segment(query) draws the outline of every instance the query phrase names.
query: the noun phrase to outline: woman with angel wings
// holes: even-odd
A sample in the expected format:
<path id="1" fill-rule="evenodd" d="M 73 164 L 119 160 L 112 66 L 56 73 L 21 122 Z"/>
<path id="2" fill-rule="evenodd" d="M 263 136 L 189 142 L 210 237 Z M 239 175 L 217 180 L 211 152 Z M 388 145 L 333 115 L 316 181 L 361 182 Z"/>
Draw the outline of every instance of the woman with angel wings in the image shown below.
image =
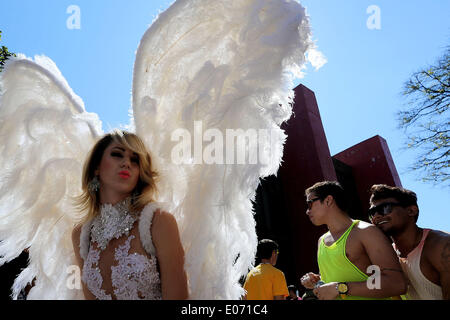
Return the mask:
<path id="1" fill-rule="evenodd" d="M 150 194 L 136 192 L 131 186 L 118 197 L 104 201 L 117 203 L 100 205 L 99 214 L 92 218 L 94 205 L 85 206 L 82 227 L 76 227 L 78 219 L 76 201 L 84 191 L 96 194 L 108 185 L 107 174 L 102 174 L 101 164 L 83 177 L 83 161 L 103 135 L 98 115 L 86 112 L 82 101 L 71 89 L 54 63 L 48 57 L 38 56 L 33 60 L 21 55 L 8 61 L 0 77 L 0 164 L 3 170 L 0 180 L 0 265 L 15 258 L 25 249 L 29 250 L 29 264 L 16 279 L 13 288 L 13 297 L 35 279 L 27 299 L 81 299 L 93 297 L 83 293 L 79 279 L 92 283 L 88 291 L 98 298 L 132 298 L 156 297 L 157 288 L 144 292 L 137 290 L 138 283 L 157 285 L 151 263 L 157 263 L 161 273 L 162 297 L 186 297 L 184 283 L 188 282 L 189 299 L 238 299 L 244 292 L 238 281 L 253 265 L 257 242 L 252 205 L 259 179 L 277 172 L 282 157 L 285 135 L 279 126 L 291 116 L 292 80 L 301 73 L 307 51 L 314 49 L 304 8 L 295 0 L 177 0 L 156 19 L 144 35 L 137 50 L 133 76 L 131 128 L 149 151 L 153 171 L 158 172 L 158 196 L 144 207 L 137 204 Z M 182 129 L 194 136 L 199 136 L 197 122 L 202 124 L 201 129 L 224 133 L 228 130 L 270 131 L 270 135 L 263 135 L 256 141 L 249 141 L 245 152 L 257 146 L 259 162 L 242 164 L 194 162 L 191 156 L 181 163 L 173 161 L 174 131 Z M 176 246 L 176 231 L 173 238 L 176 252 L 184 251 L 184 268 L 176 267 L 178 292 L 164 289 L 165 273 L 170 279 L 174 273 L 164 271 L 165 254 L 172 251 L 157 241 L 164 229 L 158 215 L 166 218 L 169 227 L 177 226 L 182 248 Z M 136 156 L 140 162 L 145 152 L 128 138 L 135 135 L 112 133 L 112 139 L 101 155 L 113 158 L 110 148 L 118 146 L 130 169 L 121 169 L 119 179 L 129 180 Z M 124 270 L 119 262 L 140 259 L 149 269 L 136 279 L 136 270 Z M 215 145 L 229 153 L 228 146 L 221 146 L 214 137 L 203 135 L 203 139 L 193 141 L 195 149 Z M 116 251 L 108 251 L 112 262 L 108 264 L 102 248 L 108 245 L 117 240 Z M 114 212 L 127 212 L 122 222 L 110 217 Z M 132 214 L 141 211 L 139 220 Z M 78 265 L 85 268 L 80 275 Z M 106 287 L 98 286 L 102 279 Z"/>
<path id="2" fill-rule="evenodd" d="M 117 299 L 127 300 L 150 299 L 186 299 L 188 295 L 187 280 L 184 268 L 184 253 L 178 232 L 177 222 L 171 214 L 161 210 L 161 205 L 152 200 L 156 189 L 156 172 L 153 171 L 151 158 L 142 140 L 134 134 L 117 130 L 104 136 L 93 148 L 84 166 L 82 184 L 83 194 L 78 198 L 81 208 L 88 213 L 83 222 L 74 229 L 72 236 L 75 256 L 83 276 L 83 290 L 85 298 L 106 300 Z"/>

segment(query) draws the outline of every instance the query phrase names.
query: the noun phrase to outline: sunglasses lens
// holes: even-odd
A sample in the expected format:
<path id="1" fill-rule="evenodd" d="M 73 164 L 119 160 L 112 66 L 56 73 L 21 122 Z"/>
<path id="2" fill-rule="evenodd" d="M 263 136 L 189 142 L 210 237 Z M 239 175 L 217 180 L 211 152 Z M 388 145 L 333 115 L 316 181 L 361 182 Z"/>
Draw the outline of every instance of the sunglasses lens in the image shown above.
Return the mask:
<path id="1" fill-rule="evenodd" d="M 315 199 L 308 200 L 306 201 L 307 205 L 307 207 L 310 211 L 312 207 L 312 206 L 315 201 L 320 200 L 320 198 L 313 198 Z"/>
<path id="2" fill-rule="evenodd" d="M 383 214 L 384 215 L 391 213 L 392 209 L 392 207 L 390 203 L 386 203 L 388 204 L 384 204 L 382 208 L 381 207 Z"/>
<path id="3" fill-rule="evenodd" d="M 369 219 L 371 219 L 372 220 L 377 213 L 384 216 L 385 215 L 390 214 L 392 211 L 393 204 L 391 203 L 385 203 L 369 209 L 368 212 Z"/>

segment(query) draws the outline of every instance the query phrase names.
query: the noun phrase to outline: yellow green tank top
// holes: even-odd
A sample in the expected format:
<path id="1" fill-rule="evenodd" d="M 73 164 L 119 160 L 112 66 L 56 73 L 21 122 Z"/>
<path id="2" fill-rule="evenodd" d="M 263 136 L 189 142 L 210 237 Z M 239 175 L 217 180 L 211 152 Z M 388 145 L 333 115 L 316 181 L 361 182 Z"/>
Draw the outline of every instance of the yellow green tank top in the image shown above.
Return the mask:
<path id="1" fill-rule="evenodd" d="M 366 281 L 370 277 L 358 268 L 347 258 L 345 250 L 347 239 L 352 229 L 361 220 L 355 220 L 352 224 L 338 240 L 328 247 L 324 242 L 325 235 L 320 241 L 317 255 L 319 268 L 322 281 L 326 283 L 333 282 L 359 282 Z M 379 300 L 379 299 L 354 296 L 347 296 L 346 300 Z M 337 299 L 341 299 L 339 296 Z"/>

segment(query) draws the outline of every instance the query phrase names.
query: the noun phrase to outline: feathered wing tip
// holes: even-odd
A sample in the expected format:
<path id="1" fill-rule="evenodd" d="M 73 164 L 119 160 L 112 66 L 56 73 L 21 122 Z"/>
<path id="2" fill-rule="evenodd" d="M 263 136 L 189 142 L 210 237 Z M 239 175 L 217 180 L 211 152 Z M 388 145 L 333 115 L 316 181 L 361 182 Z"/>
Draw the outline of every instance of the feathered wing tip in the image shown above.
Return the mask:
<path id="1" fill-rule="evenodd" d="M 0 77 L 0 135 L 2 142 L 0 146 L 0 165 L 4 171 L 0 181 L 0 265 L 17 257 L 23 250 L 28 249 L 30 256 L 29 266 L 17 278 L 13 287 L 13 296 L 17 298 L 18 293 L 36 277 L 36 284 L 30 292 L 29 298 L 50 299 L 77 297 L 77 290 L 71 290 L 65 281 L 74 263 L 74 256 L 71 238 L 71 234 L 75 219 L 73 198 L 81 193 L 82 164 L 87 153 L 101 132 L 101 124 L 96 114 L 87 113 L 80 98 L 74 94 L 52 60 L 41 55 L 33 60 L 20 55 L 8 61 Z"/>
<path id="2" fill-rule="evenodd" d="M 293 77 L 299 74 L 305 61 L 305 53 L 312 45 L 308 18 L 303 7 L 297 1 L 285 0 L 179 0 L 157 18 L 144 35 L 137 52 L 133 78 L 133 109 L 136 131 L 143 138 L 153 154 L 159 170 L 163 172 L 160 187 L 161 201 L 174 203 L 174 214 L 177 217 L 186 254 L 186 268 L 190 281 L 191 299 L 237 299 L 244 293 L 238 282 L 254 263 L 257 241 L 251 202 L 261 177 L 276 173 L 281 161 L 286 136 L 279 126 L 291 116 Z M 241 150 L 234 134 L 246 136 L 246 146 Z"/>

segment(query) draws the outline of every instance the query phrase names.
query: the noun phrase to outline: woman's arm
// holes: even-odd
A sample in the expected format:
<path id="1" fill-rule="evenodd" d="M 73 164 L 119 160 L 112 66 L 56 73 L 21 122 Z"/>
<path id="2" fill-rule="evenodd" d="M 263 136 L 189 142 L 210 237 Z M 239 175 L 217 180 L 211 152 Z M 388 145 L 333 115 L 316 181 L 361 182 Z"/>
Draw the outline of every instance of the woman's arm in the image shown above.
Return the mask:
<path id="1" fill-rule="evenodd" d="M 176 220 L 170 213 L 159 211 L 155 212 L 151 228 L 152 239 L 156 249 L 158 261 L 160 269 L 162 292 L 162 298 L 170 300 L 182 300 L 188 298 L 188 291 L 187 276 L 184 267 L 184 250 L 181 243 L 179 232 Z"/>
<path id="2" fill-rule="evenodd" d="M 81 275 L 83 271 L 83 261 L 80 254 L 80 243 L 81 225 L 77 226 L 76 226 L 72 232 L 72 240 L 76 261 L 80 271 Z M 92 300 L 90 299 L 95 300 L 95 298 L 89 291 L 86 287 L 82 281 L 81 285 L 82 285 L 83 292 L 85 299 Z"/>
<path id="3" fill-rule="evenodd" d="M 83 263 L 81 256 L 80 255 L 80 242 L 81 226 L 76 226 L 72 232 L 72 239 L 73 247 L 76 259 L 77 264 L 81 272 Z"/>

